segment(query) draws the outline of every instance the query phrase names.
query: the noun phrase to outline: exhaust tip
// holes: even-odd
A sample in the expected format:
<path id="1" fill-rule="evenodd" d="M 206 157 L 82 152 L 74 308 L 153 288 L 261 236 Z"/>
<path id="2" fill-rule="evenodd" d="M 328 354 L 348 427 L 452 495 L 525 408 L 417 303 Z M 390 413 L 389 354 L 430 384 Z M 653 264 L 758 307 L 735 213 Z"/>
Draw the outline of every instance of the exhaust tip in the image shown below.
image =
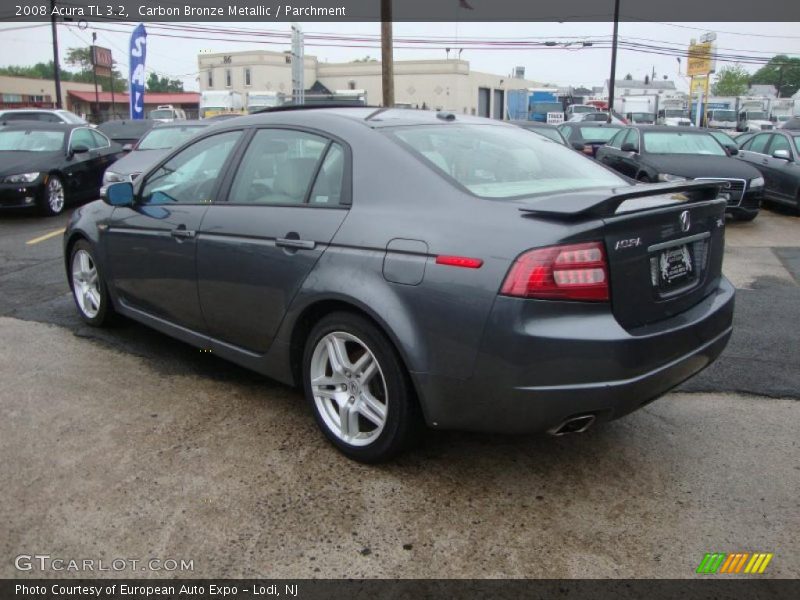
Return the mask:
<path id="1" fill-rule="evenodd" d="M 561 436 L 569 434 L 582 433 L 589 429 L 596 420 L 596 416 L 592 414 L 588 415 L 583 415 L 569 418 L 557 426 L 548 431 L 551 435 L 557 436 Z"/>

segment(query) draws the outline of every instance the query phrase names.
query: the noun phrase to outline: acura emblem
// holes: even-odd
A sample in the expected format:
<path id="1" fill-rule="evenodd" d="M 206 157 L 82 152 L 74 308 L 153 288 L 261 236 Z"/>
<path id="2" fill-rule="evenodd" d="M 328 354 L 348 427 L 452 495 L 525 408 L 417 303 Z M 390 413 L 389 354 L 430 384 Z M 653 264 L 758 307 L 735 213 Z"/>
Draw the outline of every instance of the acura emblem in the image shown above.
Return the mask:
<path id="1" fill-rule="evenodd" d="M 691 224 L 689 211 L 685 209 L 680 215 L 679 219 L 682 231 L 685 232 L 689 231 Z"/>

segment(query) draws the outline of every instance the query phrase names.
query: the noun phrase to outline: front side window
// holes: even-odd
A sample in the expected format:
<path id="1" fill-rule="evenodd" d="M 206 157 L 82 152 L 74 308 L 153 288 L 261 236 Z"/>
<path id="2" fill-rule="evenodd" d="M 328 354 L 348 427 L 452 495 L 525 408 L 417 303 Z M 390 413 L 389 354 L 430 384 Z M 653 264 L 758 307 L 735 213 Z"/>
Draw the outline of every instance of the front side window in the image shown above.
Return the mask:
<path id="1" fill-rule="evenodd" d="M 105 147 L 110 145 L 110 140 L 100 133 L 94 130 L 89 130 L 92 136 L 96 145 L 94 146 L 97 148 Z"/>
<path id="2" fill-rule="evenodd" d="M 620 149 L 624 139 L 626 135 L 626 130 L 621 130 L 616 133 L 612 139 L 607 143 L 607 146 L 615 148 Z"/>
<path id="3" fill-rule="evenodd" d="M 794 136 L 794 141 L 796 149 L 798 154 L 800 154 L 800 136 Z"/>
<path id="4" fill-rule="evenodd" d="M 308 192 L 322 158 L 328 148 L 328 140 L 320 136 L 298 131 L 275 129 L 262 129 L 257 132 L 250 143 L 236 173 L 229 198 L 230 203 L 261 204 L 302 204 L 306 202 Z M 330 189 L 321 187 L 320 178 L 330 179 L 330 185 L 335 187 L 334 165 L 326 157 L 315 187 L 320 187 L 320 191 L 315 191 L 317 198 L 311 198 L 312 202 L 319 204 L 338 202 L 341 186 L 341 175 L 339 175 L 339 190 L 335 193 Z M 328 166 L 327 175 L 325 171 L 326 162 Z"/>
<path id="5" fill-rule="evenodd" d="M 539 136 L 533 136 L 521 129 L 480 125 L 448 125 L 444 126 L 417 126 L 389 131 L 390 135 L 427 163 L 477 196 L 489 198 L 510 198 L 588 188 L 628 185 L 623 179 L 567 147 L 553 144 Z"/>
<path id="6" fill-rule="evenodd" d="M 190 204 L 208 203 L 212 201 L 212 194 L 223 167 L 241 135 L 240 131 L 235 131 L 211 136 L 198 141 L 180 152 L 159 168 L 148 177 L 141 194 L 141 202 L 151 204 L 185 203 Z"/>
<path id="7" fill-rule="evenodd" d="M 745 144 L 745 149 L 754 152 L 764 154 L 766 153 L 766 147 L 769 140 L 772 134 L 767 133 L 757 135 L 751 140 Z"/>
<path id="8" fill-rule="evenodd" d="M 791 150 L 789 142 L 784 136 L 780 135 L 775 135 L 772 141 L 770 146 L 769 153 L 772 154 L 778 150 L 783 150 L 787 151 L 791 156 Z"/>
<path id="9" fill-rule="evenodd" d="M 93 149 L 99 147 L 99 145 L 92 134 L 92 130 L 85 128 L 78 128 L 73 131 L 70 144 L 72 148 L 83 146 L 89 149 Z"/>
<path id="10" fill-rule="evenodd" d="M 630 129 L 627 133 L 624 142 L 632 145 L 635 152 L 639 152 L 639 138 L 638 133 L 636 129 Z"/>
<path id="11" fill-rule="evenodd" d="M 653 131 L 643 133 L 643 141 L 646 152 L 654 154 L 678 154 L 728 156 L 722 146 L 710 134 L 700 133 L 666 132 Z"/>

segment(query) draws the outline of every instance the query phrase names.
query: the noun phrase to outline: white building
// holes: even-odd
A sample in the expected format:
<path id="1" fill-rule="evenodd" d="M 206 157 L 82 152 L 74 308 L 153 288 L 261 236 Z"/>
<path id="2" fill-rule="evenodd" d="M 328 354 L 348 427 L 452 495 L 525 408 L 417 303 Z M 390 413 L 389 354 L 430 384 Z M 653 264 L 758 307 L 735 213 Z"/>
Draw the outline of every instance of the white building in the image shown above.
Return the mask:
<path id="1" fill-rule="evenodd" d="M 395 103 L 412 107 L 448 110 L 459 113 L 503 118 L 507 90 L 541 86 L 541 84 L 527 79 L 472 71 L 468 61 L 454 59 L 431 60 L 394 61 Z M 229 89 L 244 94 L 248 91 L 269 90 L 291 94 L 291 57 L 289 53 L 256 50 L 224 53 L 203 53 L 198 56 L 200 90 Z M 366 90 L 368 105 L 382 105 L 381 63 L 377 61 L 336 63 L 320 62 L 316 57 L 305 55 L 304 60 L 305 88 L 311 88 L 314 83 L 331 91 L 353 89 Z"/>

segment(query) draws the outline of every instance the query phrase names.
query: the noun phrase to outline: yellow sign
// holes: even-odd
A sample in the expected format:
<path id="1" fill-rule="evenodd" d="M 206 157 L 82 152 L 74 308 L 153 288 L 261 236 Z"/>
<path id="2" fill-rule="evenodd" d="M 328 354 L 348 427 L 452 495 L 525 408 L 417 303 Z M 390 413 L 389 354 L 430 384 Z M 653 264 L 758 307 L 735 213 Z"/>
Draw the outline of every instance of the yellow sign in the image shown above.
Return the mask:
<path id="1" fill-rule="evenodd" d="M 703 76 L 696 76 L 692 78 L 691 85 L 691 94 L 694 95 L 700 93 L 704 93 L 706 89 L 706 83 L 707 77 Z"/>
<path id="2" fill-rule="evenodd" d="M 689 45 L 687 64 L 687 76 L 706 75 L 714 71 L 713 45 L 713 41 L 708 42 L 694 43 Z"/>

